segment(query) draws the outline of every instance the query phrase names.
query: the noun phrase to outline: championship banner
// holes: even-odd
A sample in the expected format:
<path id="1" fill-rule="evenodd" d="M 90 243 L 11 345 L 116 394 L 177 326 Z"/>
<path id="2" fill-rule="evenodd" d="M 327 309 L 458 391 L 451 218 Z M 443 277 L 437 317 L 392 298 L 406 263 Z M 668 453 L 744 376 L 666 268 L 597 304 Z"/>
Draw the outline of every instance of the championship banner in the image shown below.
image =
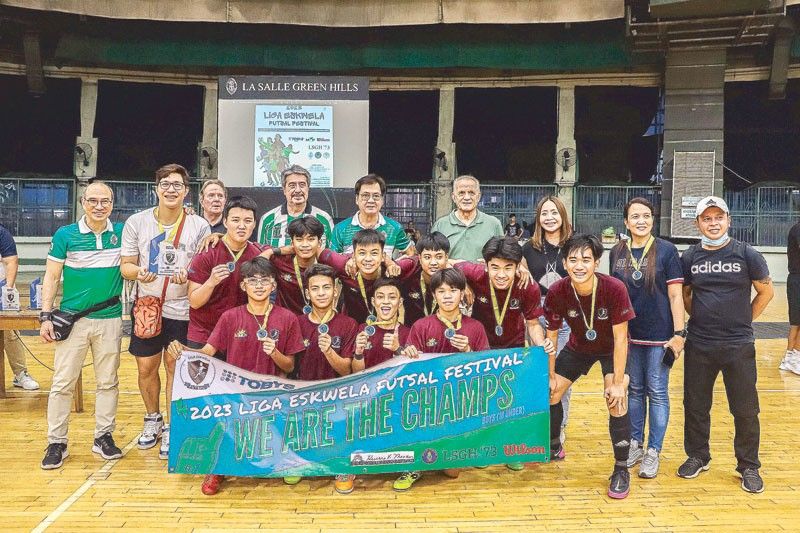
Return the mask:
<path id="1" fill-rule="evenodd" d="M 549 411 L 548 358 L 542 348 L 536 347 L 446 355 L 428 355 L 416 360 L 398 358 L 359 373 L 328 381 L 302 382 L 251 373 L 196 352 L 185 351 L 176 364 L 171 413 L 169 472 L 189 474 L 215 474 L 256 477 L 325 476 L 455 468 L 517 462 L 545 462 L 549 460 Z"/>

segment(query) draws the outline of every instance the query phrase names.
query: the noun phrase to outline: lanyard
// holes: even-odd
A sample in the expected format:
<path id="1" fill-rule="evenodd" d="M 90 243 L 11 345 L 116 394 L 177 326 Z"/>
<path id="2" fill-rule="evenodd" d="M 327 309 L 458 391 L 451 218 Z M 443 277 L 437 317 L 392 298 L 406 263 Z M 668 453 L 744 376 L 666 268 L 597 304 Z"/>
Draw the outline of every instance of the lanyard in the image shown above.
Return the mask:
<path id="1" fill-rule="evenodd" d="M 641 267 L 640 263 L 634 257 L 632 251 L 632 239 L 628 239 L 626 244 L 629 252 L 631 264 L 635 271 L 640 271 Z M 644 248 L 642 254 L 641 259 L 642 261 L 655 241 L 655 238 L 651 235 Z"/>
<path id="2" fill-rule="evenodd" d="M 581 302 L 575 289 L 574 285 L 572 285 L 573 291 L 578 302 L 582 318 L 585 325 L 587 329 L 587 333 L 590 331 L 594 331 L 593 325 L 595 312 L 595 308 L 597 288 L 598 283 L 596 274 L 593 278 L 592 294 L 591 305 L 591 317 L 589 322 L 587 322 L 586 316 L 583 310 Z"/>
<path id="3" fill-rule="evenodd" d="M 432 301 L 430 312 L 427 307 L 427 303 L 426 299 L 427 289 L 423 273 L 420 273 L 420 288 L 422 304 L 423 304 L 424 315 L 428 316 L 435 311 L 437 306 L 437 303 L 434 298 Z"/>
<path id="4" fill-rule="evenodd" d="M 309 305 L 308 299 L 306 297 L 304 290 L 298 259 L 295 254 L 293 257 L 293 263 L 296 281 L 300 289 L 300 292 L 304 302 L 305 306 Z"/>
<path id="5" fill-rule="evenodd" d="M 496 323 L 496 326 L 501 327 L 503 323 L 509 305 L 511 293 L 513 288 L 513 279 L 512 284 L 508 289 L 507 297 L 506 297 L 502 312 L 500 312 L 496 295 L 494 287 L 490 281 L 490 294 L 492 303 L 493 311 Z"/>
<path id="6" fill-rule="evenodd" d="M 251 312 L 249 304 L 247 308 L 251 314 L 259 327 L 257 334 L 257 338 L 260 340 L 266 340 L 267 332 L 267 324 L 273 305 L 269 303 L 269 305 L 265 312 L 263 322 L 259 324 L 259 321 L 255 313 Z"/>
<path id="7" fill-rule="evenodd" d="M 330 307 L 319 323 L 320 325 L 327 324 L 332 318 L 335 312 L 335 311 L 334 307 Z M 310 316 L 309 314 L 309 318 L 311 318 Z"/>
<path id="8" fill-rule="evenodd" d="M 169 234 L 165 237 L 165 241 L 173 241 L 177 233 L 177 229 L 185 215 L 185 211 L 182 207 L 181 209 L 179 217 L 175 223 L 171 228 Z M 156 207 L 154 211 L 154 215 L 157 221 L 159 233 L 163 233 L 165 229 L 161 222 L 158 219 L 158 207 Z M 178 244 L 173 242 L 173 246 Z"/>
<path id="9" fill-rule="evenodd" d="M 360 291 L 361 296 L 364 302 L 366 308 L 371 317 L 375 317 L 375 314 L 370 305 L 367 297 L 365 285 L 363 279 L 361 272 L 358 272 L 357 279 Z M 374 320 L 371 321 L 374 322 Z"/>
<path id="10" fill-rule="evenodd" d="M 462 316 L 459 312 L 459 317 L 455 324 L 441 316 L 438 312 L 436 315 L 439 320 L 445 325 L 447 329 L 453 330 L 455 332 L 461 329 L 462 325 Z"/>
<path id="11" fill-rule="evenodd" d="M 238 262 L 240 258 L 246 249 L 247 248 L 247 244 L 239 251 L 234 253 L 226 241 L 226 235 L 222 239 L 222 240 L 232 257 L 234 263 Z"/>

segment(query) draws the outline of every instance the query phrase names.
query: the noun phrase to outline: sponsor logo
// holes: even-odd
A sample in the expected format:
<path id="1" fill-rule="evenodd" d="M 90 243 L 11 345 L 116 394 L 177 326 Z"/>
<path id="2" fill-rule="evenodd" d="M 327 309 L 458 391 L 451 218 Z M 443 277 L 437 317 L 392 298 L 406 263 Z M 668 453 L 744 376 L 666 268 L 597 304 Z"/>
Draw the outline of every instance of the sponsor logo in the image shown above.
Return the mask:
<path id="1" fill-rule="evenodd" d="M 480 302 L 485 304 L 488 303 L 488 299 L 484 296 L 477 297 Z"/>
<path id="2" fill-rule="evenodd" d="M 197 355 L 191 355 L 181 358 L 182 364 L 180 370 L 180 375 L 184 384 L 188 389 L 197 390 L 205 390 L 209 388 L 214 379 L 216 372 L 214 365 L 204 358 Z"/>
<path id="3" fill-rule="evenodd" d="M 264 381 L 256 379 L 252 379 L 245 376 L 239 376 L 239 386 L 246 386 L 253 390 L 270 390 L 274 389 L 283 390 L 291 390 L 295 389 L 295 385 L 281 382 L 276 380 Z"/>
<path id="4" fill-rule="evenodd" d="M 239 329 L 234 335 L 234 338 L 241 339 L 247 338 L 247 334 L 246 330 L 242 328 L 243 329 Z"/>
<path id="5" fill-rule="evenodd" d="M 438 341 L 434 338 L 429 338 L 426 342 L 426 346 L 431 347 L 433 347 L 437 345 L 438 343 Z"/>
<path id="6" fill-rule="evenodd" d="M 571 318 L 577 318 L 578 314 L 577 310 L 571 309 L 569 309 L 567 315 Z"/>
<path id="7" fill-rule="evenodd" d="M 522 442 L 521 444 L 504 444 L 503 446 L 504 456 L 511 456 L 526 455 L 537 454 L 544 454 L 546 449 L 542 446 L 531 446 Z"/>
<path id="8" fill-rule="evenodd" d="M 235 381 L 238 376 L 236 373 L 228 370 L 222 370 L 220 381 L 225 382 L 231 383 L 235 382 Z"/>
<path id="9" fill-rule="evenodd" d="M 288 273 L 286 273 L 282 276 L 285 281 L 290 282 L 293 280 L 293 275 Z"/>
<path id="10" fill-rule="evenodd" d="M 233 96 L 237 91 L 238 89 L 238 84 L 236 80 L 234 79 L 235 78 L 229 77 L 225 84 L 225 88 L 229 95 Z"/>
<path id="11" fill-rule="evenodd" d="M 438 453 L 433 449 L 429 448 L 424 450 L 422 457 L 423 462 L 427 464 L 432 464 L 436 462 L 438 458 Z"/>
<path id="12" fill-rule="evenodd" d="M 597 318 L 601 320 L 605 320 L 608 319 L 609 315 L 608 310 L 607 308 L 599 308 L 597 312 Z"/>
<path id="13" fill-rule="evenodd" d="M 742 271 L 742 267 L 740 263 L 724 263 L 721 261 L 714 262 L 708 261 L 701 263 L 692 265 L 691 270 L 691 274 L 710 273 L 738 273 Z"/>
<path id="14" fill-rule="evenodd" d="M 308 339 L 303 339 L 303 346 L 307 348 L 310 344 L 310 340 Z"/>
<path id="15" fill-rule="evenodd" d="M 417 300 L 421 298 L 421 296 L 420 292 L 413 291 L 415 292 L 409 292 L 409 297 L 413 299 L 417 299 Z"/>
<path id="16" fill-rule="evenodd" d="M 369 452 L 355 453 L 351 454 L 350 461 L 352 466 L 388 465 L 397 464 L 408 464 L 413 463 L 415 459 L 415 455 L 413 451 L 398 451 L 396 452 L 385 452 L 373 453 Z"/>
<path id="17" fill-rule="evenodd" d="M 520 300 L 516 298 L 512 298 L 509 304 L 510 309 L 519 309 L 520 307 Z"/>

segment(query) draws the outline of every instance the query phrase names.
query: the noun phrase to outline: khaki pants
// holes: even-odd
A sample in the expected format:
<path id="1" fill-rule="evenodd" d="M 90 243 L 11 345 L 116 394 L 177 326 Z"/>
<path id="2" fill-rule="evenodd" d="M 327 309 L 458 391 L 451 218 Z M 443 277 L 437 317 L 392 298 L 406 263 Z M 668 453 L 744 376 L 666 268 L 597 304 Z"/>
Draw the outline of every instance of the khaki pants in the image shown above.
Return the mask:
<path id="1" fill-rule="evenodd" d="M 95 438 L 114 431 L 119 391 L 118 373 L 122 332 L 122 318 L 100 319 L 82 318 L 76 322 L 69 337 L 65 340 L 57 343 L 55 351 L 53 381 L 48 401 L 48 443 L 67 443 L 68 424 L 75 386 L 90 346 L 93 354 L 93 364 L 96 378 L 95 427 Z"/>
<path id="2" fill-rule="evenodd" d="M 27 370 L 26 365 L 26 360 L 25 349 L 19 337 L 19 331 L 7 331 L 3 333 L 1 331 L 0 334 L 4 334 L 5 347 L 5 351 L 12 373 L 16 376 L 21 372 Z"/>

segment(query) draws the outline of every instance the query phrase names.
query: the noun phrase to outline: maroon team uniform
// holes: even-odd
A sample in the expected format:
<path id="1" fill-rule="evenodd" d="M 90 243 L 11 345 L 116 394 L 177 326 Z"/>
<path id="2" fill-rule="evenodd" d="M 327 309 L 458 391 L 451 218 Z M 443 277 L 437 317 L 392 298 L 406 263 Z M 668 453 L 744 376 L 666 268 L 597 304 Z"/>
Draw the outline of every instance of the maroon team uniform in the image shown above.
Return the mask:
<path id="1" fill-rule="evenodd" d="M 484 264 L 462 262 L 454 266 L 463 272 L 475 296 L 473 306 L 472 317 L 484 325 L 491 347 L 496 349 L 521 347 L 525 345 L 526 321 L 538 319 L 543 313 L 541 306 L 541 295 L 538 283 L 532 282 L 524 289 L 517 288 L 516 279 L 512 281 L 510 298 L 507 311 L 502 322 L 502 335 L 498 336 L 496 328 L 497 324 L 493 309 L 490 291 L 490 280 Z M 509 290 L 496 290 L 495 293 L 499 312 L 502 313 Z"/>
<path id="2" fill-rule="evenodd" d="M 224 312 L 217 323 L 207 342 L 218 351 L 225 352 L 227 362 L 242 369 L 262 374 L 285 376 L 284 372 L 275 364 L 273 358 L 264 352 L 262 342 L 256 336 L 263 323 L 264 315 L 254 315 L 248 312 L 246 304 Z M 289 311 L 273 304 L 266 327 L 269 336 L 276 341 L 276 349 L 285 355 L 296 355 L 304 351 L 303 339 L 297 317 Z"/>
<path id="3" fill-rule="evenodd" d="M 422 267 L 420 266 L 418 256 L 398 258 L 397 263 L 402 271 L 401 275 L 399 279 L 402 288 L 403 304 L 405 311 L 405 324 L 412 324 L 426 316 L 424 306 L 427 307 L 428 313 L 433 313 L 435 309 L 434 306 L 435 301 L 429 285 L 427 283 L 423 293 L 420 281 L 422 273 Z"/>
<path id="4" fill-rule="evenodd" d="M 298 379 L 306 381 L 313 381 L 331 379 L 340 377 L 330 364 L 325 356 L 320 350 L 318 344 L 319 333 L 317 328 L 319 324 L 313 323 L 306 314 L 298 318 L 305 351 L 301 359 Z M 355 338 L 358 331 L 358 323 L 350 317 L 337 312 L 327 323 L 329 329 L 328 333 L 332 339 L 331 347 L 342 357 L 349 358 L 353 357 Z"/>
<path id="5" fill-rule="evenodd" d="M 406 344 L 415 346 L 422 353 L 452 353 L 459 352 L 445 336 L 446 325 L 434 314 L 414 323 L 407 338 Z M 464 335 L 468 338 L 472 351 L 482 351 L 490 348 L 486 333 L 482 324 L 473 318 L 462 316 L 462 326 L 456 333 Z"/>
<path id="6" fill-rule="evenodd" d="M 241 278 L 240 269 L 241 264 L 258 256 L 261 252 L 260 248 L 255 244 L 248 242 L 231 275 L 215 287 L 207 303 L 198 309 L 190 308 L 187 340 L 204 345 L 221 316 L 224 312 L 247 302 L 247 295 L 240 287 Z M 188 280 L 200 284 L 205 283 L 210 277 L 211 271 L 215 266 L 232 262 L 233 258 L 227 247 L 221 241 L 217 246 L 195 255 L 190 264 L 188 271 Z"/>
<path id="7" fill-rule="evenodd" d="M 281 306 L 291 311 L 296 315 L 302 315 L 306 302 L 304 299 L 303 291 L 298 283 L 294 266 L 294 255 L 273 255 L 270 260 L 276 270 L 277 296 L 276 302 Z M 302 276 L 306 269 L 299 266 L 302 281 Z"/>
<path id="8" fill-rule="evenodd" d="M 393 329 L 388 330 L 375 326 L 376 333 L 369 338 L 366 348 L 363 353 L 365 362 L 365 368 L 369 368 L 375 366 L 388 360 L 394 356 L 395 353 L 383 347 L 383 341 L 386 334 L 393 334 Z M 406 345 L 410 330 L 407 326 L 401 324 L 398 329 L 399 343 L 401 348 Z M 366 324 L 359 325 L 358 333 L 362 332 L 366 328 Z"/>

